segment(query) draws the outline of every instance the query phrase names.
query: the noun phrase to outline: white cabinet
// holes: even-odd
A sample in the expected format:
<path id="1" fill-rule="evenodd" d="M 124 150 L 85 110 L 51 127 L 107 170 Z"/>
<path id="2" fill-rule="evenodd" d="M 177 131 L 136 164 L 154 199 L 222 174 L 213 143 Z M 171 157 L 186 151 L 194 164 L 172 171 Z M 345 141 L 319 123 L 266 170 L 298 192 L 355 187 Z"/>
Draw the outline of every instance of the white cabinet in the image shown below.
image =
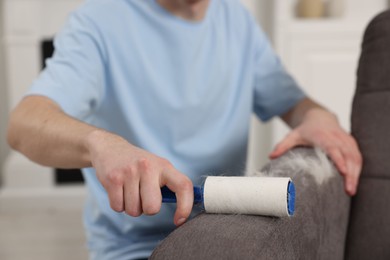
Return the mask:
<path id="1" fill-rule="evenodd" d="M 351 104 L 355 87 L 357 65 L 360 53 L 360 46 L 365 28 L 369 21 L 374 15 L 387 8 L 387 1 L 383 0 L 367 1 L 369 0 L 346 1 L 344 16 L 337 18 L 329 18 L 309 19 L 297 18 L 294 13 L 295 1 L 279 0 L 275 2 L 274 39 L 275 47 L 286 67 L 296 79 L 308 95 L 338 115 L 339 120 L 345 129 L 350 130 L 350 122 Z M 288 130 L 278 119 L 272 122 L 272 144 L 275 144 L 287 134 Z M 366 7 L 367 2 L 370 2 L 370 8 Z"/>

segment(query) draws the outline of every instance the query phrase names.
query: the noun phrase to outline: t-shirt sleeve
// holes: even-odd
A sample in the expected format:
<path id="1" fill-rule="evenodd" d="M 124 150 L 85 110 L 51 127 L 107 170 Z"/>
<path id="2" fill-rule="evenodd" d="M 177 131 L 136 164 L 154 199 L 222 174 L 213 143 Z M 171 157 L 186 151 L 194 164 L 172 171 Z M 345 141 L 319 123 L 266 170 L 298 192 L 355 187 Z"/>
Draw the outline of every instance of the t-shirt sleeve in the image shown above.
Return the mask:
<path id="1" fill-rule="evenodd" d="M 102 98 L 104 87 L 104 54 L 101 41 L 98 30 L 91 21 L 87 17 L 75 12 L 69 18 L 67 23 L 60 33 L 55 37 L 54 44 L 55 50 L 52 58 L 48 59 L 46 63 L 46 67 L 32 85 L 26 96 L 33 95 L 39 95 L 48 97 L 58 104 L 65 112 L 71 116 L 79 119 L 83 119 L 97 107 Z"/>
<path id="2" fill-rule="evenodd" d="M 292 77 L 287 73 L 280 60 L 272 48 L 272 47 L 263 31 L 255 25 L 255 58 L 255 77 L 254 82 L 255 86 L 254 101 L 254 111 L 261 120 L 266 121 L 275 116 L 279 116 L 285 113 L 305 97 L 304 93 L 300 88 Z"/>

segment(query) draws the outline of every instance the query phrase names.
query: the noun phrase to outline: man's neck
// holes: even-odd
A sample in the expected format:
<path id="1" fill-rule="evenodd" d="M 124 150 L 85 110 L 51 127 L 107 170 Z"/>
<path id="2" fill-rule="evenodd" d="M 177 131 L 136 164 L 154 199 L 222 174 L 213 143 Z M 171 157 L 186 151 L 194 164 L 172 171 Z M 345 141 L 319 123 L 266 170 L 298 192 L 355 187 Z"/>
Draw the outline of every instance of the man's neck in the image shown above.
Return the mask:
<path id="1" fill-rule="evenodd" d="M 200 21 L 205 17 L 210 0 L 157 0 L 158 3 L 164 8 L 170 12 L 174 15 L 190 21 Z"/>

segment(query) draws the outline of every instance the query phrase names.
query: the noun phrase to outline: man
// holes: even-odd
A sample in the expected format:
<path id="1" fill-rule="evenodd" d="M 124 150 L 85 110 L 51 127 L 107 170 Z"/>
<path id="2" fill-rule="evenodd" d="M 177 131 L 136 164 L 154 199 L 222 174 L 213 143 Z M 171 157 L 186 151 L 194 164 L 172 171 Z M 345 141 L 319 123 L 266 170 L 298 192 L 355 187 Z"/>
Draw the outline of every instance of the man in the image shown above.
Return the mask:
<path id="1" fill-rule="evenodd" d="M 46 69 L 11 115 L 8 139 L 11 146 L 36 162 L 47 166 L 65 168 L 82 168 L 89 192 L 84 218 L 92 259 L 132 259 L 148 257 L 157 243 L 173 230 L 172 218 L 175 225 L 181 225 L 190 217 L 193 201 L 193 183 L 201 184 L 201 175 L 208 174 L 236 175 L 244 171 L 250 115 L 253 110 L 263 121 L 278 115 L 294 130 L 275 148 L 270 157 L 274 159 L 296 145 L 319 146 L 327 152 L 345 178 L 345 189 L 349 195 L 355 194 L 361 166 L 361 157 L 354 139 L 341 129 L 335 116 L 306 97 L 293 80 L 284 70 L 266 38 L 250 16 L 236 0 L 90 0 L 72 14 L 66 26 L 56 38 L 54 58 L 48 61 Z M 176 212 L 172 205 L 161 205 L 160 187 L 166 185 L 175 192 L 178 200 Z"/>

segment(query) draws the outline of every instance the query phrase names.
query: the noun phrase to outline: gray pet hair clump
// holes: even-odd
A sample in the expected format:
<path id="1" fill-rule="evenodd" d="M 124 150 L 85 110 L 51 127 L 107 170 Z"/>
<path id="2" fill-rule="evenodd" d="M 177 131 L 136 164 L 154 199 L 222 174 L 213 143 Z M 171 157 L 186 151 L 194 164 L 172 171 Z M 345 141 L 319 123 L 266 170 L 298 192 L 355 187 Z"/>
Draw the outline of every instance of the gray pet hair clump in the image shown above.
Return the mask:
<path id="1" fill-rule="evenodd" d="M 261 176 L 290 177 L 294 182 L 296 189 L 296 209 L 293 217 L 276 218 L 272 217 L 243 215 L 201 214 L 181 227 L 177 229 L 162 242 L 152 254 L 151 259 L 281 259 L 343 259 L 345 239 L 349 209 L 349 197 L 345 194 L 343 186 L 343 179 L 324 153 L 318 149 L 304 148 L 296 148 L 269 163 L 256 175 Z"/>
<path id="2" fill-rule="evenodd" d="M 326 154 L 319 148 L 315 148 L 313 153 L 312 149 L 297 148 L 289 152 L 284 156 L 279 159 L 274 160 L 265 166 L 262 170 L 257 172 L 254 176 L 283 176 L 293 178 L 298 174 L 305 172 L 308 178 L 313 177 L 318 185 L 322 185 L 325 181 L 329 180 L 332 176 L 339 175 L 334 165 L 328 158 Z"/>

